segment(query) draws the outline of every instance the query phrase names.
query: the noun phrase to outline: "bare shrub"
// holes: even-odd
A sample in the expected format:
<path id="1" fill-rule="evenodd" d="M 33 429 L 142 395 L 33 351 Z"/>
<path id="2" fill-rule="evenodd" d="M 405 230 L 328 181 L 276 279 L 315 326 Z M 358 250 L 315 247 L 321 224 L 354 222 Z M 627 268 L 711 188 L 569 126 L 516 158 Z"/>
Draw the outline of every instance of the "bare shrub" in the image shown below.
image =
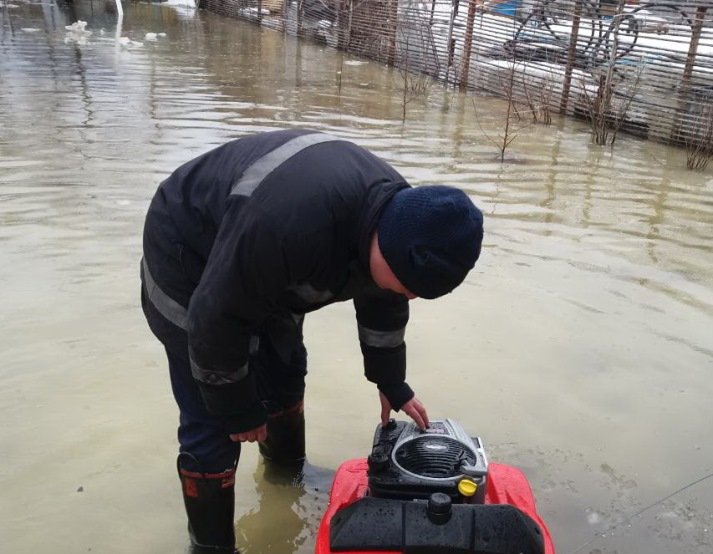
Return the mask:
<path id="1" fill-rule="evenodd" d="M 638 64 L 624 76 L 616 74 L 613 62 L 607 66 L 603 74 L 599 74 L 598 83 L 594 92 L 585 82 L 581 84 L 580 102 L 584 107 L 586 115 L 589 120 L 592 134 L 592 142 L 601 146 L 613 146 L 615 142 L 619 131 L 625 123 L 632 103 L 639 89 L 645 66 L 644 62 L 640 60 Z"/>
<path id="2" fill-rule="evenodd" d="M 591 127 L 593 143 L 603 146 L 614 146 L 618 132 L 626 121 L 630 106 L 639 88 L 645 65 L 642 57 L 633 67 L 629 65 L 621 67 L 617 63 L 622 47 L 619 40 L 621 25 L 629 21 L 624 12 L 625 0 L 618 0 L 611 25 L 605 36 L 609 47 L 602 52 L 605 54 L 598 71 L 593 74 L 596 83 L 596 91 L 592 93 L 591 89 L 586 83 L 582 83 L 580 99 L 584 105 Z"/>
<path id="3" fill-rule="evenodd" d="M 411 67 L 409 51 L 409 42 L 407 37 L 405 47 L 402 54 L 398 70 L 402 80 L 402 122 L 405 122 L 407 111 L 407 105 L 417 98 L 426 99 L 429 94 L 435 80 L 429 75 L 416 70 Z"/>
<path id="4" fill-rule="evenodd" d="M 687 168 L 696 171 L 704 171 L 713 157 L 713 106 L 706 106 L 701 113 L 691 124 L 694 131 L 686 140 Z"/>
<path id="5" fill-rule="evenodd" d="M 529 83 L 525 72 L 523 69 L 523 87 L 525 99 L 533 123 L 538 123 L 546 125 L 550 125 L 552 121 L 551 106 L 553 90 L 553 79 L 550 75 Z"/>
<path id="6" fill-rule="evenodd" d="M 499 151 L 499 157 L 502 164 L 505 159 L 505 155 L 508 148 L 517 138 L 522 130 L 531 123 L 523 123 L 523 119 L 518 108 L 514 95 L 514 90 L 516 70 L 516 65 L 512 63 L 506 77 L 502 82 L 503 88 L 503 93 L 507 102 L 502 129 L 502 133 L 495 136 L 489 135 L 483 128 L 480 122 L 480 117 L 474 100 L 472 101 L 477 123 L 481 131 L 488 141 L 495 145 Z"/>

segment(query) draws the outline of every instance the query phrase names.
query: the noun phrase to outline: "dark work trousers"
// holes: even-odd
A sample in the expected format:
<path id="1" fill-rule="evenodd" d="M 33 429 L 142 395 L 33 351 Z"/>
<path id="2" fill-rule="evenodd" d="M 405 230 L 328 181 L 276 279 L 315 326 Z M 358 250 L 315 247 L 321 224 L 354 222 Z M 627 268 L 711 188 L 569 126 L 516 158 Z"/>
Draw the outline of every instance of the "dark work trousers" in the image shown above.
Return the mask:
<path id="1" fill-rule="evenodd" d="M 148 299 L 142 284 L 141 296 L 143 309 L 151 330 L 163 344 L 167 354 L 172 390 L 180 411 L 178 438 L 181 453 L 191 454 L 180 457 L 182 469 L 207 473 L 217 473 L 233 467 L 240 455 L 240 443 L 231 441 L 222 420 L 206 410 L 198 387 L 191 373 L 188 351 L 187 333 L 163 317 Z M 287 345 L 283 333 L 279 353 L 275 346 L 276 340 L 270 331 L 272 327 L 283 328 L 282 322 L 273 327 L 268 321 L 264 331 L 258 334 L 259 342 L 257 350 L 250 355 L 249 370 L 256 374 L 259 395 L 269 414 L 276 414 L 302 401 L 304 396 L 307 356 L 301 333 L 301 321 L 297 328 L 298 332 Z"/>

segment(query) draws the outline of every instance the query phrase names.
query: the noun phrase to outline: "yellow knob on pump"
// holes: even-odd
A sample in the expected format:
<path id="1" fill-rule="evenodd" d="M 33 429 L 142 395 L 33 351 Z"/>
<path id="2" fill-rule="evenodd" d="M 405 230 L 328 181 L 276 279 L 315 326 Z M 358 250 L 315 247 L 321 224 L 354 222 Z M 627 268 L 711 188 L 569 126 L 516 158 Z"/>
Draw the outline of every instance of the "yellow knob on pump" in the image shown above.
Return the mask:
<path id="1" fill-rule="evenodd" d="M 460 494 L 465 497 L 471 497 L 475 495 L 477 490 L 478 486 L 475 482 L 469 479 L 465 478 L 459 481 L 457 487 Z"/>

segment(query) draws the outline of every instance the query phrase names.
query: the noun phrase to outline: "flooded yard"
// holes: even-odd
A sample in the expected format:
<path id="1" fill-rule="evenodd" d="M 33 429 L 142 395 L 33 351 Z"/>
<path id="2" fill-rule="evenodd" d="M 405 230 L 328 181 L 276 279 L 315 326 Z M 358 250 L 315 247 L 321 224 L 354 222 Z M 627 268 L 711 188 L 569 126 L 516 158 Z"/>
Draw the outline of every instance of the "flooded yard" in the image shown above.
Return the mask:
<path id="1" fill-rule="evenodd" d="M 556 118 L 551 126 L 520 124 L 501 164 L 497 148 L 507 108 L 503 100 L 462 94 L 435 84 L 403 107 L 403 75 L 397 70 L 180 3 L 127 3 L 119 29 L 114 2 L 4 0 L 0 8 L 0 348 L 0 549 L 4 552 L 175 553 L 186 548 L 185 519 L 175 466 L 177 418 L 163 352 L 147 328 L 140 309 L 138 268 L 143 217 L 158 183 L 178 165 L 230 139 L 263 130 L 304 126 L 340 135 L 370 149 L 394 165 L 412 184 L 445 183 L 467 190 L 486 215 L 486 236 L 482 258 L 463 286 L 441 301 L 413 301 L 408 332 L 409 381 L 435 418 L 452 417 L 485 442 L 491 459 L 523 468 L 530 480 L 539 508 L 562 554 L 701 554 L 713 551 L 713 172 L 689 173 L 683 151 L 620 135 L 612 151 L 591 145 L 587 122 Z M 380 412 L 375 388 L 364 379 L 353 309 L 348 303 L 331 306 L 306 319 L 306 340 L 310 355 L 306 403 L 308 455 L 313 468 L 302 488 L 276 484 L 266 477 L 255 447 L 244 447 L 236 487 L 236 523 L 241 553 L 310 554 L 333 472 L 343 460 L 367 456 Z M 81 19 L 88 25 L 65 29 Z"/>

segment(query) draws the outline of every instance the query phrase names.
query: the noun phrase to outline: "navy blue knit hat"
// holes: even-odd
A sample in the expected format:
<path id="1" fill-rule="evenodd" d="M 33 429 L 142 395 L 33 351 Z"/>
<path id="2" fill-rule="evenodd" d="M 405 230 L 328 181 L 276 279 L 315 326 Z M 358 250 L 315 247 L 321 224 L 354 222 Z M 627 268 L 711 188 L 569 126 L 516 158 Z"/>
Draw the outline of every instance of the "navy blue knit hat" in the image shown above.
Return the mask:
<path id="1" fill-rule="evenodd" d="M 412 293 L 422 298 L 432 299 L 449 293 L 462 282 L 479 257 L 483 236 L 483 215 L 463 191 L 452 187 L 436 185 L 402 189 L 392 198 L 384 209 L 378 224 L 378 243 L 385 260 L 399 281 Z"/>

